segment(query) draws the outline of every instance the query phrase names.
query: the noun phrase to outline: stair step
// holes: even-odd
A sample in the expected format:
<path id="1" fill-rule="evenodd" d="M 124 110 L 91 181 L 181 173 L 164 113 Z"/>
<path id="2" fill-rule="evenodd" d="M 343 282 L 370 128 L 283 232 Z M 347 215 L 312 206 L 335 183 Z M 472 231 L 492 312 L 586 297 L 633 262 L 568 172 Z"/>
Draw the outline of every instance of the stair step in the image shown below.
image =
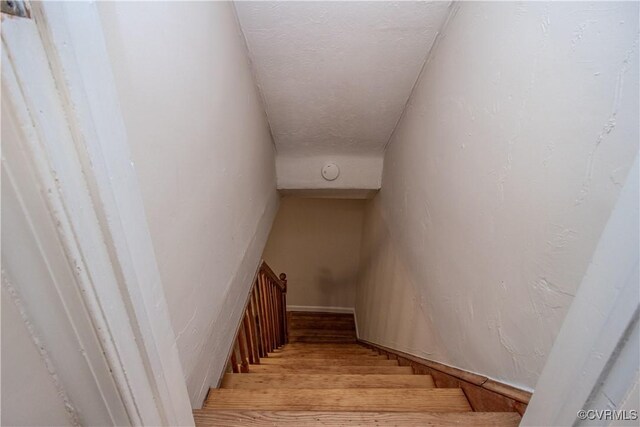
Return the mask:
<path id="1" fill-rule="evenodd" d="M 451 388 L 411 389 L 407 388 L 397 389 L 373 388 L 369 389 L 215 389 L 211 389 L 204 407 L 213 410 L 217 409 L 224 410 L 234 409 L 259 410 L 347 411 L 424 412 L 449 412 L 468 411 L 472 410 L 462 390 L 458 388 Z"/>
<path id="2" fill-rule="evenodd" d="M 478 427 L 518 427 L 521 418 L 516 412 L 467 412 L 445 413 L 405 412 L 333 412 L 311 411 L 218 411 L 194 410 L 194 416 L 196 427 L 215 427 L 219 426 L 236 427 L 271 427 L 275 426 L 286 427 L 349 426 L 383 426 L 416 427 L 428 426 L 435 427 L 469 426 Z"/>
<path id="3" fill-rule="evenodd" d="M 355 335 L 351 337 L 347 336 L 338 336 L 334 335 L 320 336 L 310 336 L 289 336 L 289 341 L 293 343 L 355 343 L 356 341 Z"/>
<path id="4" fill-rule="evenodd" d="M 288 311 L 289 319 L 302 318 L 317 318 L 322 320 L 343 319 L 349 319 L 353 320 L 354 318 L 353 313 L 337 313 L 315 312 Z"/>
<path id="5" fill-rule="evenodd" d="M 346 320 L 326 320 L 324 319 L 320 320 L 311 318 L 303 319 L 298 318 L 294 319 L 291 319 L 288 325 L 290 330 L 305 329 L 319 329 L 350 330 L 355 330 L 355 324 L 352 319 Z"/>
<path id="6" fill-rule="evenodd" d="M 312 374 L 316 373 L 321 374 L 382 374 L 386 375 L 391 374 L 398 375 L 409 374 L 413 374 L 413 369 L 409 366 L 303 366 L 281 365 L 267 365 L 261 364 L 259 365 L 250 365 L 249 372 L 252 373 L 305 373 Z"/>
<path id="7" fill-rule="evenodd" d="M 347 388 L 435 388 L 431 375 L 377 375 L 371 374 L 367 375 L 331 374 L 254 374 L 250 375 L 242 374 L 225 374 L 220 388 L 247 389 L 287 388 L 291 389 L 304 388 L 308 389 Z"/>
<path id="8" fill-rule="evenodd" d="M 364 350 L 374 351 L 357 343 L 288 343 L 281 347 L 279 351 L 297 350 L 298 351 L 304 350 L 305 351 L 328 351 L 326 350 L 337 351 Z"/>
<path id="9" fill-rule="evenodd" d="M 323 336 L 336 336 L 355 337 L 355 330 L 337 329 L 339 330 L 331 329 L 292 329 L 289 333 L 289 337 L 297 337 L 306 336 L 310 337 Z"/>
<path id="10" fill-rule="evenodd" d="M 260 360 L 260 363 L 264 365 L 291 365 L 303 367 L 311 367 L 342 366 L 398 366 L 397 360 L 390 360 L 385 358 L 367 357 L 356 357 L 354 358 L 337 358 L 333 359 L 319 358 L 264 358 Z"/>
<path id="11" fill-rule="evenodd" d="M 346 352 L 333 351 L 331 352 L 326 351 L 320 352 L 321 351 L 315 352 L 297 351 L 291 350 L 291 351 L 268 353 L 268 357 L 271 358 L 285 359 L 306 357 L 311 358 L 322 358 L 326 359 L 339 358 L 371 358 L 386 359 L 388 358 L 377 353 L 367 351 L 361 352 L 352 351 Z"/>

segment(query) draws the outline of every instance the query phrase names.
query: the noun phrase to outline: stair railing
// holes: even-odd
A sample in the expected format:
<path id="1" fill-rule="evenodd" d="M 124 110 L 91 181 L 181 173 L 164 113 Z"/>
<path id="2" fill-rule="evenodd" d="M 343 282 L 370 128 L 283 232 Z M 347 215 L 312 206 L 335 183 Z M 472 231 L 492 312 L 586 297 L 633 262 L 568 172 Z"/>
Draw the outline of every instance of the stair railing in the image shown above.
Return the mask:
<path id="1" fill-rule="evenodd" d="M 251 289 L 244 315 L 240 323 L 235 342 L 230 355 L 231 369 L 234 373 L 247 373 L 251 364 L 260 364 L 260 358 L 268 357 L 268 353 L 288 343 L 286 305 L 287 280 L 285 272 L 278 277 L 266 263 L 262 261 Z"/>

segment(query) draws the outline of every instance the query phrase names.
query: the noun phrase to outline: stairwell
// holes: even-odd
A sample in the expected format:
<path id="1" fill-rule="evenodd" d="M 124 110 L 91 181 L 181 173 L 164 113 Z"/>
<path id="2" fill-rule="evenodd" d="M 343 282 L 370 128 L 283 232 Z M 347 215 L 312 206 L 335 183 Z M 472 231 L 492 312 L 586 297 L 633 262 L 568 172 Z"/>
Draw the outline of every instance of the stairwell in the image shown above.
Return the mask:
<path id="1" fill-rule="evenodd" d="M 437 388 L 431 375 L 416 374 L 411 366 L 400 366 L 399 362 L 357 343 L 353 314 L 289 312 L 287 317 L 288 343 L 272 349 L 241 373 L 239 368 L 224 375 L 219 389 L 211 389 L 202 409 L 193 411 L 197 426 L 357 426 L 387 425 L 402 426 L 518 426 L 521 416 L 515 412 L 474 412 L 461 388 Z"/>

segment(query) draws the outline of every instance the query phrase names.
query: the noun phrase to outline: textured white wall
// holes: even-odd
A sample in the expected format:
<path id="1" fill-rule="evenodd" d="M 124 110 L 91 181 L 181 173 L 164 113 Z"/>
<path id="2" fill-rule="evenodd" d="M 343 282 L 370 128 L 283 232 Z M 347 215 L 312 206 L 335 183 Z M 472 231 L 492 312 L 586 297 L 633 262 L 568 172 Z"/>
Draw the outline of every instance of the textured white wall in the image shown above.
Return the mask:
<path id="1" fill-rule="evenodd" d="M 527 389 L 533 389 L 638 149 L 638 3 L 493 3 L 471 2 L 460 4 L 431 55 L 385 157 L 381 192 L 369 205 L 364 230 L 363 247 L 356 306 L 360 335 L 365 339 L 485 375 Z"/>
<path id="2" fill-rule="evenodd" d="M 1 307 L 2 319 L 2 394 L 2 425 L 11 426 L 47 425 L 70 426 L 72 422 L 65 409 L 65 400 L 59 395 L 51 376 L 16 306 L 12 303 L 10 295 L 2 287 Z"/>
<path id="3" fill-rule="evenodd" d="M 360 244 L 365 200 L 294 198 L 284 197 L 282 200 L 264 252 L 264 258 L 277 273 L 283 272 L 287 273 L 288 283 L 287 304 L 291 306 L 337 307 L 353 308 L 355 301 L 355 287 L 358 270 Z"/>
<path id="4" fill-rule="evenodd" d="M 249 68 L 246 49 L 231 3 L 172 2 L 132 3 L 101 3 L 100 7 L 131 149 L 139 179 L 152 238 L 192 405 L 199 406 L 209 386 L 215 383 L 226 362 L 228 348 L 277 208 L 274 151 L 265 115 Z"/>

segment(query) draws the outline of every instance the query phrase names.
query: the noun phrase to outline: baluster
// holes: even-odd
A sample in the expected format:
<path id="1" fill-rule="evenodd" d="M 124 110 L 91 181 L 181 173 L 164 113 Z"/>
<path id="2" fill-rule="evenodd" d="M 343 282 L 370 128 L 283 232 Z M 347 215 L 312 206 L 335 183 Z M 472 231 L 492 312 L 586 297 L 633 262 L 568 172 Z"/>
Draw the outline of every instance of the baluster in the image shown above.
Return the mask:
<path id="1" fill-rule="evenodd" d="M 283 313 L 282 304 L 282 299 L 281 297 L 282 291 L 279 285 L 276 289 L 276 301 L 278 309 L 277 313 L 278 315 L 278 321 L 279 343 L 280 346 L 284 345 L 284 335 L 283 330 L 282 311 Z"/>
<path id="2" fill-rule="evenodd" d="M 251 348 L 253 348 L 253 363 L 259 366 L 260 362 L 260 346 L 258 343 L 258 331 L 256 327 L 255 317 L 253 315 L 253 304 L 251 304 L 251 309 L 247 314 L 247 320 L 249 323 L 249 329 L 251 333 Z"/>
<path id="3" fill-rule="evenodd" d="M 259 281 L 257 276 L 256 281 L 254 287 L 254 308 L 256 319 L 256 326 L 258 335 L 258 339 L 260 350 L 260 357 L 266 357 L 265 345 L 264 338 L 264 329 L 262 316 L 261 311 L 261 307 L 259 293 Z"/>
<path id="4" fill-rule="evenodd" d="M 277 343 L 280 348 L 282 346 L 281 331 L 280 311 L 280 307 L 279 300 L 280 300 L 279 293 L 279 286 L 275 281 L 274 283 L 273 291 L 274 299 L 275 320 L 276 324 Z"/>
<path id="5" fill-rule="evenodd" d="M 268 287 L 264 276 L 262 273 L 259 275 L 261 287 L 261 303 L 264 317 L 263 328 L 265 332 L 265 339 L 266 347 L 265 347 L 267 354 L 273 350 L 272 345 L 270 318 L 269 306 Z"/>
<path id="6" fill-rule="evenodd" d="M 274 288 L 273 286 L 274 292 L 274 302 L 275 316 L 276 324 L 277 340 L 277 344 L 280 348 L 282 345 L 281 322 L 280 315 L 280 306 L 279 287 L 276 282 Z"/>
<path id="7" fill-rule="evenodd" d="M 279 326 L 278 312 L 277 299 L 277 285 L 272 279 L 272 289 L 271 293 L 272 297 L 273 317 L 274 321 L 274 331 L 276 347 L 280 347 Z"/>
<path id="8" fill-rule="evenodd" d="M 251 335 L 251 330 L 249 324 L 249 308 L 248 305 L 242 320 L 243 327 L 245 334 L 245 338 L 247 350 L 247 356 L 249 364 L 254 364 L 254 356 L 253 343 Z"/>
<path id="9" fill-rule="evenodd" d="M 263 333 L 261 323 L 259 311 L 258 289 L 258 282 L 256 277 L 256 283 L 253 290 L 252 297 L 252 321 L 256 335 L 256 343 L 258 350 L 259 357 L 266 357 L 266 353 L 264 349 Z"/>
<path id="10" fill-rule="evenodd" d="M 265 358 L 267 354 L 267 333 L 265 327 L 265 322 L 266 322 L 264 313 L 263 294 L 262 281 L 259 272 L 256 281 L 256 292 L 257 303 L 256 307 L 258 312 L 259 323 L 261 344 L 264 354 Z"/>
<path id="11" fill-rule="evenodd" d="M 272 352 L 274 348 L 273 329 L 272 315 L 271 300 L 270 284 L 268 278 L 264 276 L 265 298 L 265 308 L 267 315 L 267 323 L 266 327 L 268 332 L 269 344 L 269 352 Z"/>
<path id="12" fill-rule="evenodd" d="M 288 343 L 288 327 L 287 322 L 288 324 L 286 305 L 287 281 L 287 277 L 285 273 L 282 273 L 278 276 L 284 285 L 284 289 L 283 289 L 281 298 L 282 300 L 282 308 L 283 322 L 284 344 Z"/>
<path id="13" fill-rule="evenodd" d="M 241 363 L 240 371 L 243 373 L 249 373 L 249 364 L 247 356 L 247 350 L 246 343 L 247 345 L 246 336 L 244 325 L 241 325 L 239 332 L 238 339 L 240 355 Z"/>
<path id="14" fill-rule="evenodd" d="M 253 300 L 252 296 L 253 292 L 253 288 L 249 295 L 249 299 L 247 307 L 246 320 L 250 342 L 251 351 L 250 352 L 250 363 L 255 364 L 259 364 L 259 347 L 256 340 L 257 334 L 256 329 L 254 324 L 253 311 Z"/>
<path id="15" fill-rule="evenodd" d="M 270 278 L 269 282 L 270 284 L 270 293 L 269 291 L 270 299 L 271 318 L 272 328 L 272 334 L 273 344 L 274 348 L 278 348 L 277 329 L 276 309 L 275 304 L 275 287 L 273 282 Z"/>
<path id="16" fill-rule="evenodd" d="M 235 373 L 239 373 L 238 365 L 237 360 L 236 353 L 237 341 L 236 341 L 232 350 L 231 357 L 231 362 L 232 372 Z"/>

